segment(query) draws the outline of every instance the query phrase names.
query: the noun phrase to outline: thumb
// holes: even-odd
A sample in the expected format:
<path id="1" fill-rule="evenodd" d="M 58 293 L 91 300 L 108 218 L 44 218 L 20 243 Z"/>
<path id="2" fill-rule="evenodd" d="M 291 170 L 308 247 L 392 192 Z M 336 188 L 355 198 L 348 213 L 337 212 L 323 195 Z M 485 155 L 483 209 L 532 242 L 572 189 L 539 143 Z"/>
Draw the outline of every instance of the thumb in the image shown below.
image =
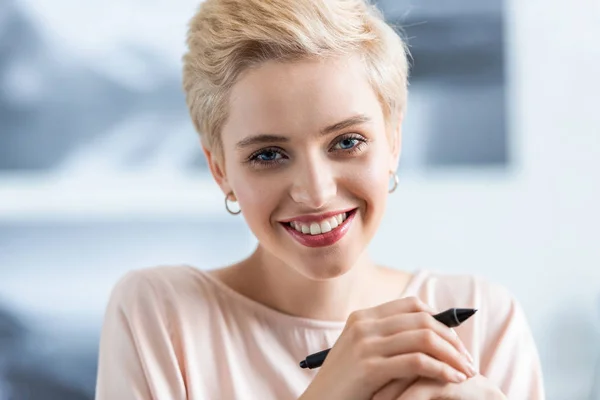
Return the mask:
<path id="1" fill-rule="evenodd" d="M 443 393 L 442 392 L 443 384 L 439 382 L 431 380 L 425 379 L 420 379 L 409 387 L 397 400 L 433 400 Z"/>
<path id="2" fill-rule="evenodd" d="M 401 379 L 397 379 L 390 382 L 382 388 L 373 396 L 371 400 L 397 400 L 416 380 Z"/>

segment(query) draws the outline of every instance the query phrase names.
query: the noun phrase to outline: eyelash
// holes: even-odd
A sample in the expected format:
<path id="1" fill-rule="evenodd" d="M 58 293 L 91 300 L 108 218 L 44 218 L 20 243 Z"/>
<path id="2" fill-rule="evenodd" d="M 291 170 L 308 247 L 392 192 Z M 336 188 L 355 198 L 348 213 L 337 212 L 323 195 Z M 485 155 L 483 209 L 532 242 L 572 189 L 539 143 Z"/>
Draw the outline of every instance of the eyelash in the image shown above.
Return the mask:
<path id="1" fill-rule="evenodd" d="M 247 162 L 250 164 L 263 167 L 268 167 L 273 166 L 281 162 L 282 159 L 266 161 L 258 158 L 265 153 L 272 152 L 283 156 L 283 152 L 280 148 L 274 147 L 270 148 L 265 148 L 255 152 L 248 157 Z M 340 137 L 333 147 L 338 145 L 345 140 L 355 140 L 357 141 L 356 145 L 351 148 L 347 149 L 335 150 L 338 151 L 344 152 L 348 155 L 355 154 L 363 150 L 368 141 L 368 140 L 361 135 L 357 134 L 348 134 Z"/>

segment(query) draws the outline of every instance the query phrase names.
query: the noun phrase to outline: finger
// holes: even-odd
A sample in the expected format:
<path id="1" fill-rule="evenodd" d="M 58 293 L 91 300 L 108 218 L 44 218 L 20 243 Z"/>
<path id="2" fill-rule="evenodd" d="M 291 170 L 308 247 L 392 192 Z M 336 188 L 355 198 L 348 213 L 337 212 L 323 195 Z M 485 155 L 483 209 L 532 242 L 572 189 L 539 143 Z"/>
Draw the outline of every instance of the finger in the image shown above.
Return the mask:
<path id="1" fill-rule="evenodd" d="M 383 359 L 377 366 L 378 370 L 377 373 L 386 381 L 394 379 L 414 379 L 420 377 L 446 382 L 460 383 L 465 381 L 467 377 L 464 373 L 454 368 L 448 364 L 423 353 L 406 353 Z"/>
<path id="2" fill-rule="evenodd" d="M 388 302 L 368 310 L 371 317 L 374 318 L 383 318 L 395 315 L 407 313 L 424 312 L 434 314 L 438 311 L 428 305 L 416 297 L 408 297 L 399 299 Z"/>
<path id="3" fill-rule="evenodd" d="M 466 347 L 464 343 L 460 337 L 457 333 L 454 328 L 449 328 L 453 338 L 460 347 L 459 351 L 468 359 L 470 363 L 474 366 L 474 362 L 475 362 L 472 356 Z M 438 322 L 437 319 L 436 322 Z"/>
<path id="4" fill-rule="evenodd" d="M 409 387 L 417 380 L 415 379 L 396 379 L 391 381 L 377 392 L 372 398 L 371 400 L 395 400 Z"/>
<path id="5" fill-rule="evenodd" d="M 431 329 L 420 329 L 401 332 L 384 338 L 372 344 L 375 354 L 379 354 L 385 357 L 391 357 L 398 354 L 417 353 L 423 353 L 445 363 L 469 376 L 474 376 L 476 372 L 465 356 L 462 354 L 446 340 Z"/>
<path id="6" fill-rule="evenodd" d="M 381 320 L 377 321 L 377 325 L 374 329 L 382 336 L 389 336 L 399 332 L 412 330 L 425 329 L 430 329 L 452 345 L 455 349 L 467 358 L 472 364 L 472 358 L 463 343 L 455 332 L 450 328 L 439 322 L 430 314 L 426 312 L 413 313 L 390 316 Z"/>

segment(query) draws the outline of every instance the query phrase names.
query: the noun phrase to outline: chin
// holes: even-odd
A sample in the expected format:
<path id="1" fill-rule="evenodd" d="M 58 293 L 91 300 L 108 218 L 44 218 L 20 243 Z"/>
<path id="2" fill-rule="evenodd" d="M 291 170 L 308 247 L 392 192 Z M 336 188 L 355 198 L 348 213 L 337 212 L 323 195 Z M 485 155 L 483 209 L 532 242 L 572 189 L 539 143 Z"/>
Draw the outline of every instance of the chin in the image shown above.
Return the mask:
<path id="1" fill-rule="evenodd" d="M 328 257 L 321 257 L 318 261 L 309 263 L 303 262 L 296 268 L 300 273 L 310 279 L 320 281 L 337 278 L 344 275 L 350 271 L 355 262 L 352 261 L 347 258 L 334 260 L 327 260 Z"/>
<path id="2" fill-rule="evenodd" d="M 313 248 L 302 246 L 294 242 L 292 246 L 287 243 L 284 245 L 288 254 L 280 259 L 286 259 L 290 261 L 289 265 L 299 273 L 309 279 L 317 281 L 322 281 L 340 277 L 351 271 L 354 266 L 358 263 L 364 250 L 364 239 L 360 234 L 363 228 L 362 219 L 356 218 L 353 222 L 352 229 L 338 242 L 331 246 Z"/>

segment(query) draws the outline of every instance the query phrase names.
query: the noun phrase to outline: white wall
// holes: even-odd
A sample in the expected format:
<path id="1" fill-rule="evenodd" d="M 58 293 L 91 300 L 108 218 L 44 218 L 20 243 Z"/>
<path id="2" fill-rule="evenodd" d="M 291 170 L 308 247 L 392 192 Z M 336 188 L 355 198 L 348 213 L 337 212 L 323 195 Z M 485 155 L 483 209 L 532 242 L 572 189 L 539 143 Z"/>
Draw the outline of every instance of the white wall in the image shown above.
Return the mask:
<path id="1" fill-rule="evenodd" d="M 509 34 L 508 70 L 510 123 L 515 166 L 509 173 L 443 174 L 428 176 L 425 184 L 419 176 L 400 177 L 404 183 L 391 199 L 387 219 L 373 246 L 374 253 L 385 263 L 403 268 L 433 268 L 444 271 L 477 273 L 507 286 L 519 299 L 529 317 L 544 365 L 549 399 L 584 399 L 591 384 L 592 367 L 600 346 L 600 262 L 600 2 L 596 0 L 553 1 L 531 0 L 524 1 L 512 0 L 509 5 L 506 28 Z"/>

